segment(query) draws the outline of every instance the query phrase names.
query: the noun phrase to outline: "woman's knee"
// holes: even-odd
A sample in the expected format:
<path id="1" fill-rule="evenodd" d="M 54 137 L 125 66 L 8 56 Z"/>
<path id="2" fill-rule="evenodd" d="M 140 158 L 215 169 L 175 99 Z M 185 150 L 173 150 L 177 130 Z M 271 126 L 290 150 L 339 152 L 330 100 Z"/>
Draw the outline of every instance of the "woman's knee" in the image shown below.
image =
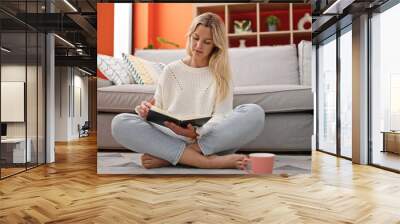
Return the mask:
<path id="1" fill-rule="evenodd" d="M 202 148 L 203 154 L 208 155 L 213 154 L 235 148 L 239 148 L 243 142 L 246 143 L 256 138 L 264 129 L 265 117 L 265 113 L 263 109 L 259 106 L 255 104 L 243 104 L 234 109 L 237 112 L 234 120 L 230 120 L 233 122 L 223 126 L 219 126 L 222 128 L 213 129 L 205 135 L 199 140 L 199 144 Z M 230 131 L 225 130 L 227 127 Z"/>
<path id="2" fill-rule="evenodd" d="M 258 130 L 255 132 L 260 132 L 263 130 L 265 121 L 265 114 L 264 109 L 260 106 L 256 104 L 246 104 L 244 105 L 246 108 L 248 120 L 249 125 L 251 126 L 253 130 Z"/>
<path id="3" fill-rule="evenodd" d="M 264 123 L 265 117 L 265 113 L 262 107 L 256 104 L 245 104 L 240 106 L 243 106 L 245 109 L 246 113 L 249 118 L 253 118 L 251 119 L 256 123 Z"/>
<path id="4" fill-rule="evenodd" d="M 130 126 L 130 128 L 134 128 L 134 125 L 132 125 L 132 121 L 137 121 L 141 119 L 138 115 L 126 113 L 122 113 L 117 115 L 112 119 L 111 126 L 112 137 L 113 135 L 114 137 L 119 135 L 119 133 L 127 133 L 126 127 Z"/>

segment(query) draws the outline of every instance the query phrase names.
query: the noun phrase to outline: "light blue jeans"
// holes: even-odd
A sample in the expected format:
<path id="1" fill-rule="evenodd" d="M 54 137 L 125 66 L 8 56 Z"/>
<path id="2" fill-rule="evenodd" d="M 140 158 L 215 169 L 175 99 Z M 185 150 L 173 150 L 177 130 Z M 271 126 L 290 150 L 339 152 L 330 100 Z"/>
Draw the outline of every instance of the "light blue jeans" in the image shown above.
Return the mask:
<path id="1" fill-rule="evenodd" d="M 264 127 L 265 117 L 264 110 L 259 106 L 255 104 L 244 104 L 238 106 L 221 121 L 212 127 L 211 130 L 202 136 L 197 141 L 201 150 L 204 155 L 218 154 L 219 155 L 235 153 L 241 147 L 253 140 L 263 131 Z M 125 147 L 136 152 L 145 153 L 165 160 L 174 165 L 178 163 L 182 154 L 188 143 L 183 140 L 173 137 L 162 132 L 146 120 L 135 114 L 124 113 L 118 115 L 113 118 L 111 127 L 113 136 L 115 140 Z"/>

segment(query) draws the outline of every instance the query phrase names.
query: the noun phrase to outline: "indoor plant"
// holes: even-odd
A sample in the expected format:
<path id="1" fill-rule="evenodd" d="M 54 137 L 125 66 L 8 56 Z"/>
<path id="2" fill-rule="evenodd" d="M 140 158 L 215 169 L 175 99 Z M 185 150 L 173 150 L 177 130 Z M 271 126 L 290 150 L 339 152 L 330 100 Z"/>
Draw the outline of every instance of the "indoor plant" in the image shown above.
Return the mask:
<path id="1" fill-rule="evenodd" d="M 157 36 L 157 38 L 156 39 L 158 43 L 163 44 L 171 45 L 177 48 L 181 47 L 179 45 L 179 44 L 173 42 L 161 37 Z M 143 49 L 155 49 L 155 46 L 151 43 L 145 48 Z"/>
<path id="2" fill-rule="evenodd" d="M 277 29 L 278 24 L 279 26 L 279 19 L 278 17 L 274 15 L 269 15 L 271 16 L 268 16 L 266 20 L 266 24 L 268 27 L 268 31 L 276 31 Z"/>
<path id="3" fill-rule="evenodd" d="M 234 32 L 237 33 L 245 33 L 252 32 L 251 27 L 251 21 L 249 20 L 244 20 L 240 21 L 238 20 L 234 20 Z"/>

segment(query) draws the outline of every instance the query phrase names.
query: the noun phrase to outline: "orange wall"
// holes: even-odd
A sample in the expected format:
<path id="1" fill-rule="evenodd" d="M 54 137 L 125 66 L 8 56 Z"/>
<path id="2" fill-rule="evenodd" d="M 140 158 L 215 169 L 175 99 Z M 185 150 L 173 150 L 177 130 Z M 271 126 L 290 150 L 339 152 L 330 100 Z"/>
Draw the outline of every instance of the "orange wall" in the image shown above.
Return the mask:
<path id="1" fill-rule="evenodd" d="M 97 53 L 106 55 L 113 56 L 114 26 L 114 3 L 98 3 L 97 6 Z M 108 79 L 100 72 L 97 68 L 97 77 L 104 79 Z"/>
<path id="2" fill-rule="evenodd" d="M 147 46 L 149 35 L 148 25 L 149 15 L 149 8 L 152 3 L 135 3 L 137 4 L 133 4 L 133 44 L 134 48 L 143 48 Z"/>
<path id="3" fill-rule="evenodd" d="M 114 26 L 114 4 L 112 3 L 98 3 L 97 6 L 97 51 L 99 54 L 103 54 L 113 56 Z"/>
<path id="4" fill-rule="evenodd" d="M 193 6 L 189 3 L 134 3 L 134 44 L 134 48 L 143 48 L 148 46 L 148 44 L 153 43 L 156 48 L 176 48 L 173 46 L 164 44 L 160 44 L 156 41 L 157 35 L 175 43 L 179 44 L 180 48 L 184 48 L 186 43 L 185 35 L 193 18 Z"/>

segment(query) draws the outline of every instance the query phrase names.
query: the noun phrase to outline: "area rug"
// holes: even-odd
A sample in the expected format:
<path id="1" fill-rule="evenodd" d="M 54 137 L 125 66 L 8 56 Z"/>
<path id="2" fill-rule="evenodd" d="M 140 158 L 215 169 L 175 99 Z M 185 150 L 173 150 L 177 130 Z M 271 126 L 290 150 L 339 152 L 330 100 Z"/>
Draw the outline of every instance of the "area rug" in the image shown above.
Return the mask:
<path id="1" fill-rule="evenodd" d="M 250 174 L 244 170 L 232 169 L 202 169 L 183 166 L 174 166 L 150 169 L 146 169 L 142 167 L 140 158 L 142 154 L 138 153 L 116 152 L 97 152 L 97 173 L 101 174 L 173 174 L 186 175 L 191 174 L 198 175 L 221 174 L 237 175 L 238 174 Z M 275 160 L 273 174 L 286 174 L 290 175 L 299 174 L 306 174 L 311 172 L 311 155 L 276 155 Z"/>

